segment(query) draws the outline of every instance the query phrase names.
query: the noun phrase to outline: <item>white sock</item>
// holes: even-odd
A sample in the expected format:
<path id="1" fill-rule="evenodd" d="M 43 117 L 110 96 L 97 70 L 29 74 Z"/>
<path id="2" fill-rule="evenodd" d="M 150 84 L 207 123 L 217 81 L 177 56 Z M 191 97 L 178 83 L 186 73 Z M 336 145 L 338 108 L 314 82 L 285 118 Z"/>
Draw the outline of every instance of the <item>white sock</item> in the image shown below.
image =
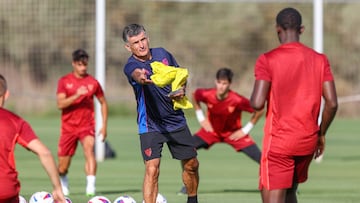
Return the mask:
<path id="1" fill-rule="evenodd" d="M 66 175 L 62 176 L 60 176 L 60 181 L 62 186 L 67 187 L 68 187 L 68 179 Z"/>
<path id="2" fill-rule="evenodd" d="M 96 177 L 97 176 L 92 175 L 88 175 L 87 177 L 86 175 L 87 184 L 88 186 L 92 186 L 95 187 Z"/>

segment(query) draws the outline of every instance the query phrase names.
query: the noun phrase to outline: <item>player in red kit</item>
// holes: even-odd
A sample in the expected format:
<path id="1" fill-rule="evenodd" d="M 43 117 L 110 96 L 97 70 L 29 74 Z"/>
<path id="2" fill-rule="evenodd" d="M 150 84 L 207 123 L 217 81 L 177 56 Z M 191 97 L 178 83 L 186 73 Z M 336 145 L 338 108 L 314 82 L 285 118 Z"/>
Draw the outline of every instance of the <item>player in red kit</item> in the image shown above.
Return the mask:
<path id="1" fill-rule="evenodd" d="M 216 72 L 215 88 L 204 88 L 196 89 L 193 95 L 193 102 L 197 118 L 201 126 L 201 128 L 193 135 L 194 142 L 197 149 L 203 148 L 208 149 L 214 144 L 219 143 L 226 143 L 233 147 L 236 152 L 243 152 L 252 159 L 258 163 L 260 163 L 261 152 L 254 140 L 250 137 L 249 132 L 257 122 L 262 115 L 262 111 L 255 111 L 250 105 L 249 99 L 231 90 L 230 86 L 232 82 L 233 74 L 232 70 L 228 68 L 221 68 Z M 251 119 L 244 126 L 242 123 L 242 112 L 247 112 L 252 114 Z M 207 109 L 207 116 L 205 116 L 200 105 L 202 104 L 206 105 Z M 179 193 L 186 193 L 184 186 Z"/>
<path id="2" fill-rule="evenodd" d="M 38 138 L 29 124 L 19 116 L 3 108 L 5 101 L 9 94 L 6 80 L 0 73 L 0 141 L 0 183 L 3 187 L 0 191 L 0 203 L 18 203 L 19 201 L 20 182 L 18 178 L 18 173 L 15 166 L 15 154 L 14 156 L 15 145 L 18 144 L 36 154 L 40 160 L 41 164 L 51 180 L 53 187 L 52 195 L 55 201 L 61 203 L 67 203 L 62 192 L 60 181 L 57 173 L 55 161 L 50 151 Z"/>
<path id="3" fill-rule="evenodd" d="M 58 146 L 58 158 L 59 162 L 58 166 L 58 170 L 63 189 L 65 195 L 69 194 L 67 174 L 70 166 L 72 156 L 74 155 L 77 147 L 78 141 L 81 143 L 85 158 L 85 169 L 87 184 L 86 191 L 86 195 L 94 197 L 95 193 L 96 169 L 97 165 L 94 152 L 95 134 L 103 136 L 102 139 L 105 140 L 107 133 L 107 103 L 102 88 L 96 79 L 87 73 L 88 55 L 84 50 L 79 49 L 73 52 L 72 57 L 73 72 L 66 75 L 59 79 L 57 91 L 57 102 L 58 108 L 62 110 L 61 123 L 61 134 Z M 94 105 L 94 97 L 96 97 L 101 105 L 102 123 L 102 127 L 99 132 L 95 132 Z"/>
<path id="4" fill-rule="evenodd" d="M 260 167 L 260 187 L 263 203 L 297 203 L 296 191 L 298 184 L 307 181 L 308 169 L 313 157 L 317 157 L 323 153 L 325 144 L 325 134 L 337 112 L 337 96 L 333 77 L 327 57 L 323 54 L 318 53 L 298 41 L 303 30 L 301 15 L 295 8 L 285 8 L 279 12 L 276 18 L 276 31 L 281 45 L 274 49 L 259 56 L 255 65 L 255 76 L 256 80 L 251 98 L 251 105 L 256 109 L 262 109 L 267 101 L 267 110 L 263 141 L 262 156 Z M 318 122 L 322 96 L 324 100 L 324 109 L 321 115 L 322 120 L 319 127 Z"/>

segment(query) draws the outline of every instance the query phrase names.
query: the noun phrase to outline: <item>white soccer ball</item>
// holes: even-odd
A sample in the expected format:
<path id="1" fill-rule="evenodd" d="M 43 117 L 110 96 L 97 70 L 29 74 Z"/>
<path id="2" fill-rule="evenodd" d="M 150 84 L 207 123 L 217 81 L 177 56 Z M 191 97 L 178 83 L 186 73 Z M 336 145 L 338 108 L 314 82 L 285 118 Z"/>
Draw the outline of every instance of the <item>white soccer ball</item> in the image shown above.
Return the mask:
<path id="1" fill-rule="evenodd" d="M 167 203 L 167 202 L 166 198 L 161 194 L 159 192 L 156 199 L 156 203 Z M 142 203 L 145 203 L 144 199 Z"/>
<path id="2" fill-rule="evenodd" d="M 51 193 L 44 191 L 40 191 L 42 192 L 35 192 L 30 198 L 29 203 L 53 203 L 54 201 L 54 200 Z"/>
<path id="3" fill-rule="evenodd" d="M 20 194 L 19 196 L 19 203 L 27 203 L 26 199 L 22 196 Z"/>
<path id="4" fill-rule="evenodd" d="M 71 199 L 69 197 L 65 197 L 66 203 L 72 203 Z"/>
<path id="5" fill-rule="evenodd" d="M 123 195 L 125 196 L 121 196 L 115 199 L 113 203 L 136 203 L 136 201 L 131 197 L 127 195 Z"/>
<path id="6" fill-rule="evenodd" d="M 96 197 L 92 197 L 88 202 L 89 203 L 111 203 L 111 201 L 107 198 L 103 196 L 94 196 Z"/>

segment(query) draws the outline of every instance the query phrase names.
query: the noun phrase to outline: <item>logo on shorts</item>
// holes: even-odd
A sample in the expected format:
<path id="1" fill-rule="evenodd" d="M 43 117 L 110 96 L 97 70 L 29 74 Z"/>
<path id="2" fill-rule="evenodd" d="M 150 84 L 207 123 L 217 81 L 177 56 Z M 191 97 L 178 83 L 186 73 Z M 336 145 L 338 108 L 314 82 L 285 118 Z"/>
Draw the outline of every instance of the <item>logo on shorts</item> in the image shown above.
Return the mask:
<path id="1" fill-rule="evenodd" d="M 151 148 L 147 148 L 149 149 L 145 149 L 144 152 L 146 156 L 150 157 L 152 153 L 152 152 Z"/>

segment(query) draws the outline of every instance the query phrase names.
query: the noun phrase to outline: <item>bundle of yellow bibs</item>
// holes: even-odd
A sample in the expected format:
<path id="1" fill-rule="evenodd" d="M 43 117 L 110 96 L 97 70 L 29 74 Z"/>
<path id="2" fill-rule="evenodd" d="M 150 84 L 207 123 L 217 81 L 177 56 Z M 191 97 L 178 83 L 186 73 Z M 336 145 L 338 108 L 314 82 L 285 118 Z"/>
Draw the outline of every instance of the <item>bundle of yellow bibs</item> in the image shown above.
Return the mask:
<path id="1" fill-rule="evenodd" d="M 188 75 L 188 70 L 184 68 L 169 66 L 166 65 L 160 62 L 155 61 L 150 64 L 152 69 L 153 73 L 150 77 L 154 84 L 160 87 L 163 87 L 167 85 L 171 84 L 172 91 L 174 91 L 178 90 L 184 86 L 186 82 Z M 173 100 L 174 104 L 174 108 L 175 110 L 180 109 L 186 109 L 193 108 L 193 107 L 192 103 L 188 100 L 186 96 L 185 95 L 182 99 L 178 100 Z"/>

